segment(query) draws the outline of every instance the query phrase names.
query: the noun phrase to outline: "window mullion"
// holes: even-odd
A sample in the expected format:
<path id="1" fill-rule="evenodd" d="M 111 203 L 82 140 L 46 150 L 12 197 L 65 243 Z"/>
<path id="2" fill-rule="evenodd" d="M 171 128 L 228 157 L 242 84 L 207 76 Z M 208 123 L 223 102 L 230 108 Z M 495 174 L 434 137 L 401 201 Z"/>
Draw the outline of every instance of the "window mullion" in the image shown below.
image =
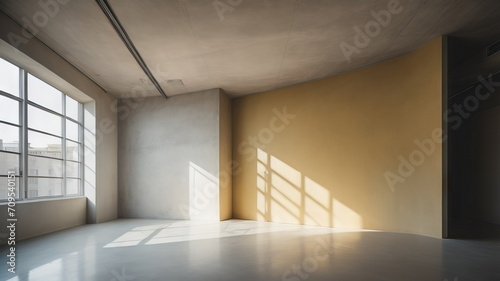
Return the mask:
<path id="1" fill-rule="evenodd" d="M 22 182 L 20 185 L 20 199 L 28 199 L 28 151 L 29 147 L 28 138 L 28 112 L 27 108 L 28 104 L 27 102 L 28 98 L 27 83 L 27 74 L 24 69 L 20 69 L 20 89 L 22 98 L 21 105 L 20 115 L 21 125 L 20 139 L 21 145 L 20 149 L 21 165 L 21 169 L 20 173 L 22 178 Z"/>
<path id="2" fill-rule="evenodd" d="M 62 147 L 61 149 L 62 153 L 63 165 L 62 169 L 63 179 L 63 185 L 62 196 L 65 197 L 67 193 L 66 187 L 67 189 L 66 170 L 66 95 L 62 93 L 62 112 L 63 116 L 62 121 L 62 137 L 63 135 L 62 143 Z"/>
<path id="3" fill-rule="evenodd" d="M 78 114 L 79 120 L 79 140 L 80 144 L 78 146 L 78 160 L 80 164 L 80 173 L 79 177 L 80 179 L 79 184 L 80 182 L 79 189 L 79 195 L 84 195 L 84 174 L 85 170 L 84 159 L 85 155 L 84 154 L 84 132 L 85 134 L 84 127 L 84 105 L 80 103 L 79 104 L 79 110 Z"/>

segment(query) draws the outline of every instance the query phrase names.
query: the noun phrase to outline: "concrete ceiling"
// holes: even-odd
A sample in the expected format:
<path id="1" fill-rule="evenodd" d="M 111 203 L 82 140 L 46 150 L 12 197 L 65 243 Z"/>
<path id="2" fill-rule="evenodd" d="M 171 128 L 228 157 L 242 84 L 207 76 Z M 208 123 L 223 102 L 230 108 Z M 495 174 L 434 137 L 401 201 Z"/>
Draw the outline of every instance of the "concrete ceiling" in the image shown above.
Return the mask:
<path id="1" fill-rule="evenodd" d="M 350 71 L 410 52 L 440 35 L 453 35 L 472 41 L 495 41 L 500 20 L 500 0 L 400 0 L 400 4 L 385 25 L 378 24 L 380 32 L 373 34 L 366 46 L 359 46 L 359 53 L 353 53 L 348 60 L 341 49 L 341 42 L 355 47 L 356 27 L 364 30 L 367 25 L 376 33 L 373 12 L 390 11 L 387 4 L 395 0 L 176 0 L 145 0 L 139 1 L 109 0 L 110 4 L 138 50 L 168 96 L 220 87 L 231 96 L 240 96 L 318 79 Z M 23 26 L 28 19 L 36 28 L 33 34 L 91 78 L 106 91 L 118 98 L 125 98 L 139 95 L 160 96 L 129 52 L 94 0 L 0 0 L 0 9 Z M 45 2 L 57 3 L 50 11 L 48 21 L 40 25 L 41 13 L 47 13 L 40 4 Z"/>

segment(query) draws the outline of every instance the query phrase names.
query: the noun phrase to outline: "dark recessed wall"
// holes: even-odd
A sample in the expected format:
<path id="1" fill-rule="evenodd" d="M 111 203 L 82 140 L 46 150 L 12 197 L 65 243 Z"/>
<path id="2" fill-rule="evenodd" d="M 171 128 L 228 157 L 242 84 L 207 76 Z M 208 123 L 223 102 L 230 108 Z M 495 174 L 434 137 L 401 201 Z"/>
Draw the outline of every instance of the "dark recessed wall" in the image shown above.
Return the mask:
<path id="1" fill-rule="evenodd" d="M 486 47 L 493 42 L 478 44 L 462 39 L 450 37 L 448 45 L 449 60 L 448 111 L 448 188 L 449 216 L 451 221 L 474 220 L 500 225 L 500 74 L 496 74 L 500 69 L 500 53 L 488 58 L 486 54 Z M 455 233 L 450 233 L 451 238 Z"/>

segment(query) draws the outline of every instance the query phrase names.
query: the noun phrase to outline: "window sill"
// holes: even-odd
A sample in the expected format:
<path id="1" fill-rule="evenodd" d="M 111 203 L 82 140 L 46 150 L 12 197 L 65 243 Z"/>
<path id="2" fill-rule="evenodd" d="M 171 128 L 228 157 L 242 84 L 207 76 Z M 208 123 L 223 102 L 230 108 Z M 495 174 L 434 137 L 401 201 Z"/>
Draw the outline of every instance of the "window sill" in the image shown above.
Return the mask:
<path id="1" fill-rule="evenodd" d="M 72 196 L 70 197 L 52 197 L 33 199 L 28 199 L 16 200 L 15 203 L 16 205 L 21 204 L 25 204 L 41 202 L 50 201 L 69 200 L 75 199 L 86 198 L 85 196 Z M 1 201 L 0 204 L 0 206 L 5 205 L 6 205 L 10 202 L 8 201 Z"/>

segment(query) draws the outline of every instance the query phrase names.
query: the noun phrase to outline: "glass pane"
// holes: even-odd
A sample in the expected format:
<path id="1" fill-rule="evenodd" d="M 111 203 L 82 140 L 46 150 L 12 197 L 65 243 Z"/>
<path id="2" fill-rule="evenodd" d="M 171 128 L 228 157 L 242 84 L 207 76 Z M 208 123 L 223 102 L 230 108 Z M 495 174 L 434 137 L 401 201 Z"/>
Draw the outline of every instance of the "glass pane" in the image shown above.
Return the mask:
<path id="1" fill-rule="evenodd" d="M 68 96 L 66 96 L 66 116 L 67 116 L 75 120 L 80 121 L 79 118 L 79 103 L 75 100 Z"/>
<path id="2" fill-rule="evenodd" d="M 28 158 L 28 176 L 45 176 L 58 177 L 62 177 L 62 170 L 63 160 L 58 160 L 38 157 L 30 156 Z"/>
<path id="3" fill-rule="evenodd" d="M 0 95 L 0 120 L 16 124 L 19 124 L 19 102 L 13 99 L 3 96 Z"/>
<path id="4" fill-rule="evenodd" d="M 43 106 L 59 113 L 62 113 L 62 93 L 58 90 L 44 82 L 33 76 L 29 74 L 28 79 L 28 99 L 33 102 Z"/>
<path id="5" fill-rule="evenodd" d="M 60 158 L 62 159 L 62 139 L 41 133 L 35 132 L 28 129 L 28 142 L 29 146 L 28 149 L 28 153 L 32 155 Z"/>
<path id="6" fill-rule="evenodd" d="M 78 179 L 67 179 L 66 184 L 66 194 L 69 195 L 78 195 L 79 193 L 80 180 Z"/>
<path id="7" fill-rule="evenodd" d="M 9 170 L 10 171 L 15 171 L 15 175 L 19 175 L 19 155 L 10 153 L 0 152 L 0 175 L 8 175 Z"/>
<path id="8" fill-rule="evenodd" d="M 79 125 L 76 123 L 72 121 L 68 120 L 66 120 L 66 136 L 69 140 L 70 139 L 77 141 L 79 140 Z"/>
<path id="9" fill-rule="evenodd" d="M 45 196 L 55 196 L 62 195 L 63 180 L 54 178 L 43 178 L 29 177 L 28 180 L 28 198 L 33 198 Z"/>
<path id="10" fill-rule="evenodd" d="M 79 163 L 72 162 L 68 161 L 67 163 L 66 161 L 66 176 L 69 177 L 75 178 L 79 178 L 80 173 L 79 169 L 80 167 Z"/>
<path id="11" fill-rule="evenodd" d="M 71 141 L 67 141 L 66 144 L 66 154 L 67 160 L 79 161 L 79 144 L 76 143 Z"/>
<path id="12" fill-rule="evenodd" d="M 34 129 L 50 133 L 56 135 L 61 136 L 61 117 L 55 115 L 43 110 L 37 108 L 32 106 L 28 106 L 28 127 Z"/>
<path id="13" fill-rule="evenodd" d="M 8 151 L 19 152 L 19 127 L 17 127 L 5 124 L 0 123 L 0 150 L 4 150 Z"/>
<path id="14" fill-rule="evenodd" d="M 11 94 L 19 97 L 19 87 L 20 83 L 19 74 L 19 68 L 16 66 L 0 58 L 0 90 Z"/>
<path id="15" fill-rule="evenodd" d="M 0 177 L 0 200 L 4 200 L 9 198 L 8 197 L 20 198 L 19 197 L 19 179 L 18 177 L 12 178 L 4 177 Z M 8 193 L 12 193 L 10 192 L 15 192 L 14 196 L 8 194 Z"/>

